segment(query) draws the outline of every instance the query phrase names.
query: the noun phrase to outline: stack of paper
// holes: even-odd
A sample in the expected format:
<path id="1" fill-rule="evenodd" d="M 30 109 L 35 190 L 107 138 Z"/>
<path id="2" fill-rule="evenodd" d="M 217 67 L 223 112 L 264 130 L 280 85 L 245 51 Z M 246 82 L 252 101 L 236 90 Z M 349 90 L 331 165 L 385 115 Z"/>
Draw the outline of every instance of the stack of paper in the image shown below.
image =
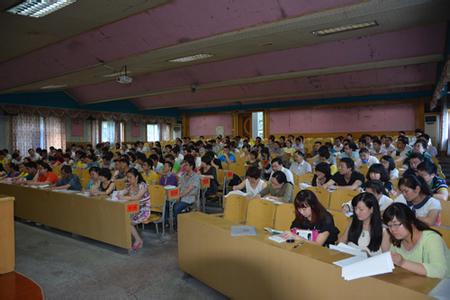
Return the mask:
<path id="1" fill-rule="evenodd" d="M 345 253 L 356 256 L 360 256 L 364 258 L 366 258 L 368 257 L 367 252 L 364 251 L 359 248 L 356 248 L 343 243 L 339 243 L 338 245 L 331 245 L 328 247 L 332 250 L 333 250 Z"/>
<path id="2" fill-rule="evenodd" d="M 359 261 L 348 264 L 342 267 L 342 277 L 346 280 L 352 280 L 365 277 L 393 272 L 394 266 L 390 252 L 385 252 L 385 253 L 378 255 Z"/>
<path id="3" fill-rule="evenodd" d="M 280 234 L 284 232 L 282 230 L 278 230 L 268 227 L 264 227 L 264 231 L 265 230 L 271 234 Z"/>
<path id="4" fill-rule="evenodd" d="M 276 235 L 275 235 L 268 237 L 268 239 L 277 243 L 282 243 L 286 242 L 287 239 L 282 237 L 282 235 L 280 234 Z"/>
<path id="5" fill-rule="evenodd" d="M 236 225 L 235 226 L 231 226 L 231 236 L 235 237 L 238 236 L 256 236 L 256 229 L 254 226 Z"/>

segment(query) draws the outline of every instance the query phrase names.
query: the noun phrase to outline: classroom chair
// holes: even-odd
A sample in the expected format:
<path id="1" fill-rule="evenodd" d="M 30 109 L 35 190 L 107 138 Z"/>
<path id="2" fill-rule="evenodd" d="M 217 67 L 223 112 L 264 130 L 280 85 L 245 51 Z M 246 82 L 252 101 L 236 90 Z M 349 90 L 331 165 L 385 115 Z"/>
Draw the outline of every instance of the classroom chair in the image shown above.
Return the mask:
<path id="1" fill-rule="evenodd" d="M 442 201 L 442 200 L 440 201 L 441 205 L 441 209 L 442 209 L 440 214 L 441 220 L 441 226 L 450 226 L 450 202 L 448 201 Z"/>
<path id="2" fill-rule="evenodd" d="M 114 182 L 115 184 L 116 190 L 120 191 L 121 190 L 125 189 L 126 184 L 125 180 L 118 180 Z"/>
<path id="3" fill-rule="evenodd" d="M 254 226 L 258 229 L 262 229 L 265 227 L 273 227 L 276 209 L 276 205 L 269 201 L 258 199 L 252 199 L 248 204 L 246 220 L 246 225 Z"/>
<path id="4" fill-rule="evenodd" d="M 306 189 L 313 191 L 316 196 L 321 204 L 326 208 L 329 208 L 330 204 L 330 195 L 332 194 L 325 189 L 321 187 L 309 187 Z"/>
<path id="5" fill-rule="evenodd" d="M 343 234 L 350 223 L 351 222 L 351 218 L 346 217 L 345 214 L 340 211 L 328 210 L 332 215 L 333 217 L 335 226 L 339 229 L 339 236 L 341 236 Z"/>
<path id="6" fill-rule="evenodd" d="M 285 204 L 278 205 L 276 208 L 275 218 L 274 223 L 274 229 L 281 230 L 285 231 L 290 229 L 291 225 L 295 218 L 295 209 L 294 204 L 290 203 L 283 203 Z"/>
<path id="7" fill-rule="evenodd" d="M 237 224 L 241 224 L 245 223 L 247 213 L 248 203 L 249 200 L 244 196 L 236 195 L 229 195 L 224 198 L 224 213 L 223 218 Z"/>
<path id="8" fill-rule="evenodd" d="M 330 199 L 330 203 L 329 207 L 331 210 L 340 211 L 342 210 L 342 204 L 345 202 L 351 201 L 354 197 L 360 193 L 359 191 L 354 191 L 349 189 L 345 189 L 339 188 L 335 191 L 331 193 Z"/>
<path id="9" fill-rule="evenodd" d="M 155 224 L 157 234 L 159 234 L 159 224 L 162 224 L 162 235 L 166 234 L 165 233 L 165 228 L 164 224 L 165 216 L 166 192 L 164 186 L 158 185 L 149 185 L 148 190 L 150 195 L 151 203 L 151 214 L 148 219 L 142 222 L 142 229 L 147 224 L 151 223 Z"/>
<path id="10" fill-rule="evenodd" d="M 306 183 L 310 185 L 311 185 L 313 177 L 314 177 L 314 173 L 305 173 L 307 174 L 299 175 L 301 176 L 297 175 L 294 174 L 294 183 L 297 187 L 300 183 Z"/>

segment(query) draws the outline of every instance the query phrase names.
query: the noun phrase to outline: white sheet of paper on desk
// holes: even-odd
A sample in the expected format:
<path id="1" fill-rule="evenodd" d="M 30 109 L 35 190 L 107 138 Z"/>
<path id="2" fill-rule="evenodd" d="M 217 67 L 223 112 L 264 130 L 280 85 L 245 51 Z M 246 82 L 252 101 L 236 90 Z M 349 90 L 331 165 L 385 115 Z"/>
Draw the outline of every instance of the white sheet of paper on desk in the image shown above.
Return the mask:
<path id="1" fill-rule="evenodd" d="M 331 245 L 330 244 L 329 249 L 345 253 L 356 256 L 361 256 L 365 258 L 367 258 L 367 253 L 359 248 L 356 248 L 343 243 L 339 243 L 338 245 Z"/>
<path id="2" fill-rule="evenodd" d="M 286 239 L 284 238 L 280 235 L 272 235 L 274 236 L 269 236 L 268 239 L 274 242 L 278 243 L 282 243 L 286 242 Z"/>
<path id="3" fill-rule="evenodd" d="M 365 277 L 382 274 L 389 273 L 393 272 L 394 266 L 390 252 L 387 252 L 382 254 L 374 256 L 358 262 L 342 267 L 342 277 L 346 280 L 352 280 Z"/>
<path id="4" fill-rule="evenodd" d="M 238 225 L 233 225 L 235 226 L 231 226 L 231 236 L 235 237 L 238 236 L 256 236 L 256 229 L 254 226 Z"/>
<path id="5" fill-rule="evenodd" d="M 171 185 L 168 185 L 164 186 L 164 189 L 167 190 L 171 190 L 176 188 L 176 186 Z"/>
<path id="6" fill-rule="evenodd" d="M 353 256 L 349 258 L 348 258 L 333 262 L 333 264 L 337 265 L 338 266 L 343 267 L 357 262 L 367 259 L 363 256 Z"/>
<path id="7" fill-rule="evenodd" d="M 243 192 L 239 190 L 233 190 L 235 191 L 231 191 L 226 195 L 224 196 L 227 197 L 231 195 L 243 196 L 247 196 L 248 194 Z"/>

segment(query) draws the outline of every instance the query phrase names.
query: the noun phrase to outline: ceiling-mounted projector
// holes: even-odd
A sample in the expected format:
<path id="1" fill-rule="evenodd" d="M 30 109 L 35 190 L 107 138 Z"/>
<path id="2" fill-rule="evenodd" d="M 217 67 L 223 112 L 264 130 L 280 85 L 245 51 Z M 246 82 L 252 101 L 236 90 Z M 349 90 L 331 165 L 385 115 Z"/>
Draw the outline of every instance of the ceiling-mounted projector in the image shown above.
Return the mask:
<path id="1" fill-rule="evenodd" d="M 116 80 L 118 83 L 123 84 L 131 84 L 133 80 L 133 78 L 129 76 L 128 75 L 127 68 L 126 64 L 125 67 L 124 65 L 120 71 L 119 75 Z"/>

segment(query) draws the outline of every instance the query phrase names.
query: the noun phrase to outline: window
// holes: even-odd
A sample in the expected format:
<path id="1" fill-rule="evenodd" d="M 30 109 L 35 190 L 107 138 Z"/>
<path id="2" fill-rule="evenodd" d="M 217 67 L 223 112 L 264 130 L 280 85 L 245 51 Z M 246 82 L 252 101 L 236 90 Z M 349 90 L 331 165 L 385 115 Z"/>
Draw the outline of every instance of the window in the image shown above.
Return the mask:
<path id="1" fill-rule="evenodd" d="M 55 117 L 43 117 L 36 115 L 20 114 L 12 118 L 12 144 L 13 148 L 19 150 L 25 157 L 29 148 L 35 148 L 39 147 L 45 149 L 52 146 L 58 149 L 58 148 L 65 149 L 66 138 L 65 133 L 65 123 L 61 118 Z"/>
<path id="2" fill-rule="evenodd" d="M 181 130 L 181 125 L 177 124 L 178 125 L 173 126 L 172 131 L 172 139 L 175 140 L 178 138 L 181 138 L 182 134 L 181 135 L 182 128 Z"/>
<path id="3" fill-rule="evenodd" d="M 256 137 L 260 137 L 263 138 L 264 136 L 264 113 L 262 112 L 253 112 L 252 115 L 252 138 L 255 139 Z"/>
<path id="4" fill-rule="evenodd" d="M 113 121 L 102 121 L 102 125 L 101 130 L 102 128 L 101 135 L 101 142 L 107 142 L 114 143 L 115 141 L 115 122 Z"/>
<path id="5" fill-rule="evenodd" d="M 119 127 L 119 132 L 120 132 L 119 136 L 120 142 L 124 142 L 125 140 L 125 124 L 124 122 L 120 122 Z"/>
<path id="6" fill-rule="evenodd" d="M 147 124 L 147 141 L 159 141 L 160 139 L 160 125 L 158 124 Z"/>

